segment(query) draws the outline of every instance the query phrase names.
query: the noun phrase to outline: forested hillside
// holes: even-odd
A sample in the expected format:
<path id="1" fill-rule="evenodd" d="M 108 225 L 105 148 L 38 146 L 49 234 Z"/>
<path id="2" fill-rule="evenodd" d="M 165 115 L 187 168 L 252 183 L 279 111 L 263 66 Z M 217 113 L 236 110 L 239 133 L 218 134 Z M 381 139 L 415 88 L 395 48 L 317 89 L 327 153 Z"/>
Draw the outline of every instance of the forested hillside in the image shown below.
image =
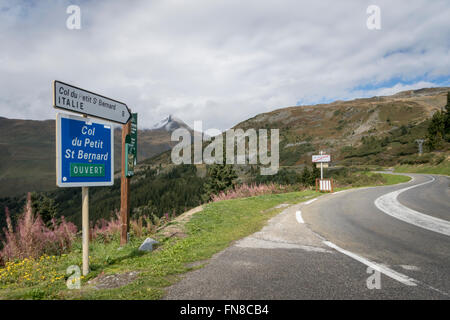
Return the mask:
<path id="1" fill-rule="evenodd" d="M 197 176 L 196 167 L 189 165 L 181 165 L 156 174 L 158 170 L 152 169 L 143 170 L 133 177 L 130 189 L 130 197 L 131 215 L 137 216 L 154 214 L 159 217 L 165 214 L 174 215 L 201 204 L 202 200 L 204 179 Z M 81 226 L 81 188 L 61 188 L 53 191 L 36 193 L 32 194 L 36 211 L 45 216 L 65 217 L 76 224 Z M 116 210 L 120 210 L 120 180 L 116 180 L 112 187 L 93 187 L 89 188 L 90 204 L 90 220 L 94 222 L 102 218 L 109 218 L 114 215 Z M 25 201 L 24 197 L 6 198 L 0 199 L 1 208 L 8 207 L 13 217 L 22 212 Z M 0 228 L 5 226 L 4 215 L 2 211 L 0 222 Z"/>

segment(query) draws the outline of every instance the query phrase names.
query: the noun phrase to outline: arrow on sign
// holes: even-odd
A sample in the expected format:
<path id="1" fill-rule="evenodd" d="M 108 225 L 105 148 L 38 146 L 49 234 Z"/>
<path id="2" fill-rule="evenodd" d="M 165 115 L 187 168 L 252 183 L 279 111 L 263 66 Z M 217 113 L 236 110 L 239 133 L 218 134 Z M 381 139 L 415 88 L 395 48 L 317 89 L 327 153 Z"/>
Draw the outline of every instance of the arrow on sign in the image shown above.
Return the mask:
<path id="1" fill-rule="evenodd" d="M 126 104 L 103 96 L 62 82 L 58 81 L 53 81 L 53 107 L 95 117 L 118 123 L 125 124 L 130 120 L 131 114 Z"/>

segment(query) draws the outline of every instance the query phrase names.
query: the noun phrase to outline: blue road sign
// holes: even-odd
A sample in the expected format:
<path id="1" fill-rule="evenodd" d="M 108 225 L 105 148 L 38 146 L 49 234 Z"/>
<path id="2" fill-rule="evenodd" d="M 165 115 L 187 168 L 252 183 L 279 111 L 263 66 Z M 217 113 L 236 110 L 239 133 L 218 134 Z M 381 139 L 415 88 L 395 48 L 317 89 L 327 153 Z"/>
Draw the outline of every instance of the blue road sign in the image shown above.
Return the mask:
<path id="1" fill-rule="evenodd" d="M 114 185 L 114 142 L 113 127 L 109 124 L 82 117 L 71 115 L 57 113 L 57 146 L 56 155 L 57 163 L 56 167 L 57 173 L 57 185 L 60 187 L 104 186 Z"/>

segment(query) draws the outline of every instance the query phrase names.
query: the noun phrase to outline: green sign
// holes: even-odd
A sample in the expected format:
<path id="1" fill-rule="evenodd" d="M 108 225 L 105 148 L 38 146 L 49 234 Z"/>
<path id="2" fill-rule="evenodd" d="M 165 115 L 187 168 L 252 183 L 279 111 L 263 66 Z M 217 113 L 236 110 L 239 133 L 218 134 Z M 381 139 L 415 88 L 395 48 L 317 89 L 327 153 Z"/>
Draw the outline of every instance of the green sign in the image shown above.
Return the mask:
<path id="1" fill-rule="evenodd" d="M 105 165 L 103 164 L 80 163 L 70 163 L 70 176 L 73 177 L 104 177 L 105 175 Z"/>
<path id="2" fill-rule="evenodd" d="M 134 175 L 134 168 L 137 163 L 137 113 L 132 113 L 131 122 L 131 131 L 129 135 L 127 135 L 126 139 L 125 152 L 126 150 L 125 174 L 128 178 Z"/>

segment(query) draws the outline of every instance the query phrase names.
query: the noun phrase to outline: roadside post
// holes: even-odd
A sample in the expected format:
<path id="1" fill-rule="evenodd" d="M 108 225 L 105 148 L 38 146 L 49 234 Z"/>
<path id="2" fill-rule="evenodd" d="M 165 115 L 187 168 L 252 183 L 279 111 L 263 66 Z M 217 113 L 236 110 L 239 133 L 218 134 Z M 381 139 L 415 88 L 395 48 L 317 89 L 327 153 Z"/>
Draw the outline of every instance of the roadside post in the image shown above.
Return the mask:
<path id="1" fill-rule="evenodd" d="M 320 164 L 321 172 L 321 180 L 323 180 L 323 163 L 321 160 Z M 323 151 L 320 151 L 320 155 L 323 155 Z"/>
<path id="2" fill-rule="evenodd" d="M 134 174 L 134 168 L 137 162 L 137 113 L 133 113 L 130 121 L 126 124 L 122 126 L 122 161 L 121 184 L 121 233 L 120 244 L 125 245 L 128 241 L 129 236 L 130 194 L 130 179 Z"/>
<path id="3" fill-rule="evenodd" d="M 128 241 L 128 233 L 129 229 L 128 227 L 129 205 L 129 188 L 130 182 L 125 173 L 127 157 L 126 150 L 126 138 L 129 134 L 130 130 L 130 123 L 122 125 L 122 151 L 121 168 L 122 166 L 121 175 L 121 209 L 120 207 L 121 230 L 120 245 L 125 245 Z"/>
<path id="4" fill-rule="evenodd" d="M 316 178 L 316 190 L 319 189 L 320 191 L 324 191 L 333 192 L 333 180 L 331 179 L 324 179 L 323 174 L 323 169 L 324 167 L 328 167 L 328 163 L 332 160 L 330 155 L 326 155 L 322 150 L 319 155 L 313 155 L 312 158 L 312 162 L 316 164 L 316 165 L 320 163 L 321 175 L 320 180 Z"/>
<path id="5" fill-rule="evenodd" d="M 82 271 L 84 276 L 89 273 L 89 186 L 110 186 L 114 184 L 114 128 L 111 122 L 127 124 L 131 117 L 131 113 L 126 105 L 117 101 L 59 81 L 53 81 L 53 107 L 80 114 L 84 117 L 61 113 L 56 114 L 56 184 L 60 187 L 82 187 Z M 99 121 L 87 117 L 90 116 L 108 121 Z"/>
<path id="6" fill-rule="evenodd" d="M 82 259 L 82 271 L 83 275 L 87 275 L 89 272 L 89 187 L 82 187 L 82 251 L 83 255 Z"/>

